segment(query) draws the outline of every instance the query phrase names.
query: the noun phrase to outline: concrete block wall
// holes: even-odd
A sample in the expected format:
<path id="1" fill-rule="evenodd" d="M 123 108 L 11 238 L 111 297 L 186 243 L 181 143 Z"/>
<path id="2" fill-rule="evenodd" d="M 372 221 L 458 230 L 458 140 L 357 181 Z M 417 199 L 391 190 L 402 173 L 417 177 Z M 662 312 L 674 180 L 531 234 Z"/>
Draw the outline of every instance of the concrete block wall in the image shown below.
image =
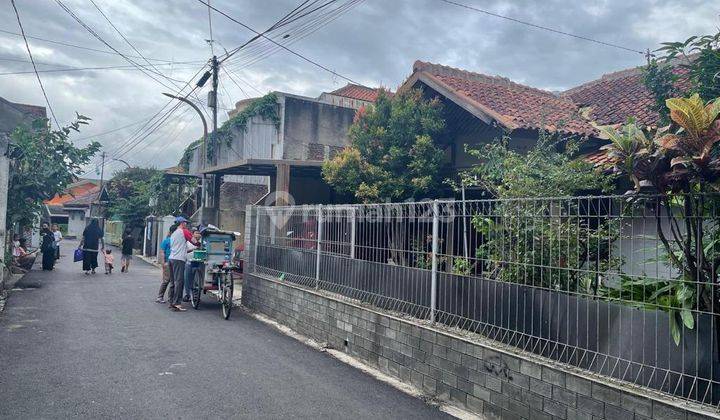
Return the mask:
<path id="1" fill-rule="evenodd" d="M 625 387 L 619 384 L 589 376 L 463 338 L 415 321 L 403 319 L 280 280 L 246 274 L 242 299 L 244 306 L 269 317 L 299 333 L 336 349 L 342 350 L 387 374 L 413 385 L 428 395 L 491 419 L 667 419 L 691 420 L 718 417 L 718 413 L 698 406 Z"/>

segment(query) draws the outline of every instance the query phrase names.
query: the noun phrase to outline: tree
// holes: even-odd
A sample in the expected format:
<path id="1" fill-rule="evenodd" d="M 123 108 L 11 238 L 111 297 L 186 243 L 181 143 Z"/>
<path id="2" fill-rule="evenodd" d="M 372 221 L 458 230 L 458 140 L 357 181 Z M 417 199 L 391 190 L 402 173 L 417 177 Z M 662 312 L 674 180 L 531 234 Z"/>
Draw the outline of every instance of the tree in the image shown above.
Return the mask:
<path id="1" fill-rule="evenodd" d="M 8 196 L 8 213 L 7 222 L 8 228 L 17 223 L 24 226 L 33 225 L 40 214 L 43 201 L 63 192 L 68 185 L 76 180 L 82 173 L 81 168 L 88 163 L 101 147 L 97 141 L 79 149 L 69 139 L 69 135 L 72 131 L 79 132 L 80 126 L 88 124 L 89 118 L 78 114 L 76 120 L 69 125 L 58 130 L 51 130 L 47 119 L 36 119 L 30 127 L 20 126 L 11 135 L 10 149 L 8 155 L 11 160 Z"/>
<path id="2" fill-rule="evenodd" d="M 322 173 L 325 181 L 340 192 L 354 194 L 357 199 L 363 202 L 394 201 L 433 195 L 442 184 L 443 151 L 435 142 L 436 136 L 441 133 L 445 125 L 439 100 L 424 100 L 421 90 L 410 90 L 391 97 L 385 92 L 381 92 L 374 106 L 358 110 L 353 124 L 349 130 L 350 145 L 323 166 Z"/>
<path id="3" fill-rule="evenodd" d="M 146 217 L 151 214 L 174 214 L 184 198 L 183 194 L 186 189 L 194 188 L 196 181 L 192 179 L 180 181 L 179 183 L 172 183 L 165 177 L 163 172 L 157 169 L 133 167 L 119 171 L 107 185 L 110 202 L 107 209 L 109 217 L 123 221 L 128 227 L 140 227 L 144 225 Z"/>
<path id="4" fill-rule="evenodd" d="M 666 100 L 681 96 L 689 96 L 696 93 L 705 101 L 720 97 L 720 32 L 713 35 L 693 36 L 684 41 L 663 43 L 661 48 L 655 51 L 662 53 L 660 57 L 653 59 L 645 69 L 644 78 L 645 85 L 655 98 L 655 103 L 653 107 L 661 116 L 661 125 L 669 124 L 670 120 L 669 110 L 666 106 Z"/>

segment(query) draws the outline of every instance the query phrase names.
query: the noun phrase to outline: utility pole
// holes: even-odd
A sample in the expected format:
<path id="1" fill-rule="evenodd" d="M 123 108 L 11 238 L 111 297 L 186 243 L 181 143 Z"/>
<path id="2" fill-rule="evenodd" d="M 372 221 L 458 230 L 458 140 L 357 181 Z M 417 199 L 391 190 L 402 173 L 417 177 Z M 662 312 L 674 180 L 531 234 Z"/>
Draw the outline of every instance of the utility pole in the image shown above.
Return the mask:
<path id="1" fill-rule="evenodd" d="M 213 98 L 207 102 L 212 109 L 213 113 L 212 118 L 212 134 L 211 139 L 213 154 L 211 158 L 213 165 L 217 160 L 216 151 L 217 141 L 216 137 L 218 109 L 217 98 L 219 63 L 215 54 L 212 58 L 212 90 L 210 94 Z"/>
<path id="2" fill-rule="evenodd" d="M 212 110 L 212 134 L 210 137 L 210 144 L 212 152 L 210 156 L 210 166 L 214 166 L 218 161 L 218 156 L 219 149 L 218 140 L 216 136 L 218 125 L 218 97 L 217 92 L 218 88 L 219 66 L 219 62 L 217 56 L 213 55 L 211 63 L 212 71 L 212 90 L 209 94 L 208 99 L 208 105 Z M 213 209 L 211 219 L 206 222 L 215 224 L 218 223 L 217 217 L 219 209 L 219 181 L 217 173 L 209 176 L 210 188 L 206 189 L 209 196 L 205 198 Z"/>
<path id="3" fill-rule="evenodd" d="M 104 177 L 104 168 L 106 156 L 106 152 L 104 150 L 101 155 L 102 159 L 101 167 L 100 182 L 100 189 L 102 192 Z"/>

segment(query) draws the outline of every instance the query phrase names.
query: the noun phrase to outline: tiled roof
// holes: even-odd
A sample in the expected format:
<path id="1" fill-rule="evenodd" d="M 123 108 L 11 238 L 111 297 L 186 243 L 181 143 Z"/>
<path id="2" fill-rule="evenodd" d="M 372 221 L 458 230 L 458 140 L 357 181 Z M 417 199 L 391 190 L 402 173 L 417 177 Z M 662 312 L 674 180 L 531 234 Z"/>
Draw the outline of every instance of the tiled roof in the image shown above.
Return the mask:
<path id="1" fill-rule="evenodd" d="M 413 75 L 420 73 L 427 75 L 434 81 L 466 99 L 504 126 L 511 129 L 546 129 L 571 134 L 588 135 L 596 133 L 596 129 L 581 115 L 577 106 L 570 98 L 559 96 L 551 92 L 534 88 L 513 82 L 506 78 L 485 75 L 441 65 L 416 61 Z"/>
<path id="2" fill-rule="evenodd" d="M 61 205 L 67 202 L 85 194 L 89 191 L 97 188 L 99 181 L 95 180 L 83 179 L 68 186 L 63 194 L 57 195 L 51 199 L 44 202 L 44 204 L 51 205 Z"/>
<path id="3" fill-rule="evenodd" d="M 581 108 L 590 107 L 588 117 L 600 125 L 609 125 L 625 123 L 629 117 L 635 117 L 638 123 L 644 126 L 656 126 L 659 118 L 659 114 L 651 109 L 654 102 L 652 95 L 643 84 L 643 77 L 640 69 L 631 69 L 605 75 L 598 79 L 568 90 L 562 93 L 562 96 L 569 98 Z"/>
<path id="4" fill-rule="evenodd" d="M 26 114 L 30 115 L 34 118 L 47 118 L 47 113 L 45 107 L 41 106 L 32 105 L 17 103 L 13 103 L 14 106 L 19 109 Z"/>
<path id="5" fill-rule="evenodd" d="M 652 94 L 644 85 L 642 70 L 637 67 L 603 75 L 601 78 L 570 89 L 560 95 L 569 98 L 581 108 L 589 107 L 588 117 L 599 125 L 607 125 L 624 124 L 630 117 L 634 117 L 640 126 L 656 127 L 660 117 L 652 108 L 654 101 Z M 687 79 L 681 78 L 678 82 L 678 87 L 683 88 L 687 83 Z M 686 71 L 679 67 L 675 67 L 674 72 L 680 76 Z"/>
<path id="6" fill-rule="evenodd" d="M 608 155 L 606 150 L 599 150 L 592 152 L 581 157 L 586 162 L 594 164 L 595 167 L 603 167 L 608 166 L 613 164 L 615 160 Z"/>
<path id="7" fill-rule="evenodd" d="M 377 99 L 380 89 L 381 88 L 372 88 L 360 85 L 347 83 L 347 85 L 341 88 L 334 91 L 330 92 L 330 94 L 334 95 L 371 102 L 373 102 Z M 392 96 L 392 92 L 385 90 L 391 96 Z"/>
<path id="8" fill-rule="evenodd" d="M 96 185 L 87 191 L 83 194 L 75 197 L 74 198 L 63 203 L 63 207 L 79 207 L 88 206 L 97 198 L 100 191 L 100 186 Z"/>

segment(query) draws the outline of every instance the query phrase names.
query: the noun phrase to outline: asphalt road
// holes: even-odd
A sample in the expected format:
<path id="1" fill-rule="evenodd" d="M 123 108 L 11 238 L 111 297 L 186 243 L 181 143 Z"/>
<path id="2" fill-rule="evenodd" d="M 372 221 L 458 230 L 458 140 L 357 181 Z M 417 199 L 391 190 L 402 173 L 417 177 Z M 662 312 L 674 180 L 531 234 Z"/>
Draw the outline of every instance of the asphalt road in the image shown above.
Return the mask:
<path id="1" fill-rule="evenodd" d="M 136 259 L 130 273 L 83 275 L 79 263 L 73 265 L 70 247 L 66 241 L 61 261 L 53 272 L 32 271 L 19 286 L 27 289 L 12 292 L 0 320 L 0 418 L 218 418 L 443 418 L 448 416 L 418 399 L 411 397 L 289 337 L 239 311 L 226 321 L 221 318 L 218 304 L 206 301 L 198 311 L 172 312 L 164 305 L 153 302 L 159 283 L 159 270 Z"/>

